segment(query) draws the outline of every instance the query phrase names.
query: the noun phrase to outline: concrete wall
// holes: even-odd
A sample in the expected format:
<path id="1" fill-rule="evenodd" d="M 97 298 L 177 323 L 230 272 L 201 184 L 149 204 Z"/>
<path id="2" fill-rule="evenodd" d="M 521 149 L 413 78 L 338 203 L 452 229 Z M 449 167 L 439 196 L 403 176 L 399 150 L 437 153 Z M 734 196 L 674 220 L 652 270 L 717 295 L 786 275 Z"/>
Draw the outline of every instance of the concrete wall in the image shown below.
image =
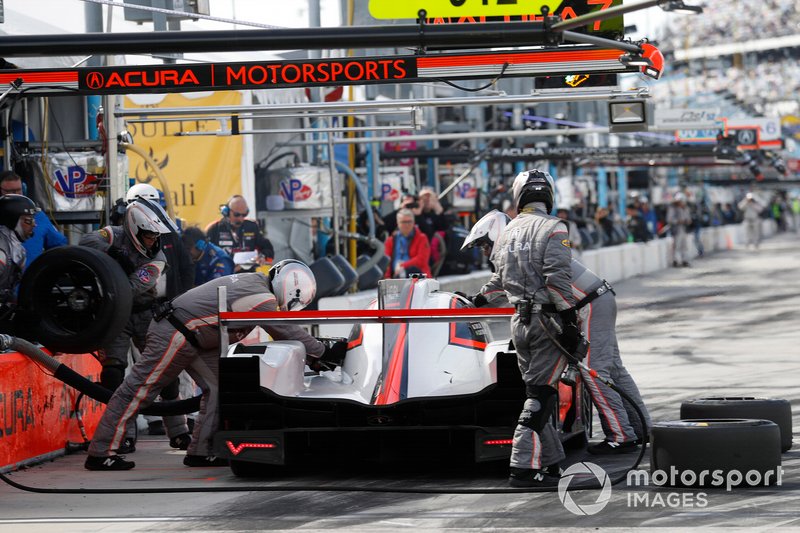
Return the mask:
<path id="1" fill-rule="evenodd" d="M 671 237 L 643 243 L 630 243 L 583 252 L 579 258 L 585 265 L 600 276 L 612 283 L 667 268 L 671 265 L 671 248 L 674 241 Z M 745 245 L 745 233 L 743 224 L 702 228 L 701 238 L 706 254 Z M 487 269 L 460 276 L 443 276 L 439 278 L 442 290 L 451 292 L 456 291 L 473 294 L 489 279 L 490 273 Z M 324 298 L 319 301 L 319 310 L 344 309 L 365 309 L 377 295 L 377 289 L 336 297 Z M 348 325 L 320 325 L 319 331 L 321 336 L 347 336 L 352 328 Z M 775 233 L 776 226 L 773 220 L 763 220 L 762 225 L 762 237 L 767 237 Z M 689 248 L 692 258 L 698 254 L 691 235 Z"/>

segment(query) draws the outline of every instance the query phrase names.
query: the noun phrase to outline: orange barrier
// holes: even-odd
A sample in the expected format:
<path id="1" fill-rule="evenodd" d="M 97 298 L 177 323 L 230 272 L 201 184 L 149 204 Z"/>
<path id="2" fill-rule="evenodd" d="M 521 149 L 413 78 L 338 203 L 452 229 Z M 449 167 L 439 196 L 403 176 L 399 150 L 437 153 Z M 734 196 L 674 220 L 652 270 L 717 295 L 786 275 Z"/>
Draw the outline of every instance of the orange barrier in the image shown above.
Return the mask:
<path id="1" fill-rule="evenodd" d="M 63 454 L 67 442 L 79 443 L 83 441 L 74 409 L 79 392 L 58 380 L 25 356 L 18 353 L 0 353 L 0 471 L 8 471 L 33 462 Z M 92 381 L 98 381 L 101 367 L 98 361 L 90 354 L 61 354 L 56 359 Z M 104 405 L 85 396 L 80 403 L 80 412 L 87 434 L 90 439 L 104 410 Z"/>

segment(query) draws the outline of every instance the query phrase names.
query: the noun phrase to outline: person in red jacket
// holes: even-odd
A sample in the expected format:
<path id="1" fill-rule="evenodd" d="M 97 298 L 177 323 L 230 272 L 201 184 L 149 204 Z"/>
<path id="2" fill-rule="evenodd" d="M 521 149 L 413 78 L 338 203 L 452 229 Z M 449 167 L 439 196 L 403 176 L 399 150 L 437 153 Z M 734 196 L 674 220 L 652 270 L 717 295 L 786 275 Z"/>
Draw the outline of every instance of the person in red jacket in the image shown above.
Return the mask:
<path id="1" fill-rule="evenodd" d="M 390 261 L 385 273 L 384 278 L 404 278 L 411 274 L 424 274 L 428 277 L 432 277 L 429 265 L 430 253 L 430 244 L 428 238 L 415 223 L 414 213 L 409 209 L 403 208 L 397 212 L 397 229 L 387 239 L 385 243 L 385 249 Z"/>

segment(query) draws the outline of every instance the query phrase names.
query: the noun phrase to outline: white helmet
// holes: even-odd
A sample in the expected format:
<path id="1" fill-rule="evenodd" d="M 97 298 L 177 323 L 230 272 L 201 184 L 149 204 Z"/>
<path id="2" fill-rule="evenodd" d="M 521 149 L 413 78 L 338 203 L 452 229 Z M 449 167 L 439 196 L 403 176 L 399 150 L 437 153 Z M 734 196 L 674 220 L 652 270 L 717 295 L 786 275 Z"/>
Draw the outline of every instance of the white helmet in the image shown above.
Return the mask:
<path id="1" fill-rule="evenodd" d="M 481 218 L 472 228 L 469 234 L 465 239 L 463 244 L 461 250 L 478 246 L 482 247 L 486 246 L 491 250 L 497 240 L 507 224 L 511 220 L 509 216 L 497 210 L 492 210 Z"/>
<path id="2" fill-rule="evenodd" d="M 126 193 L 126 203 L 130 203 L 138 197 L 147 199 L 157 203 L 160 201 L 160 196 L 158 190 L 152 185 L 144 183 L 139 183 L 132 186 Z"/>
<path id="3" fill-rule="evenodd" d="M 123 223 L 124 230 L 139 252 L 148 257 L 152 257 L 160 248 L 160 239 L 157 239 L 155 247 L 149 251 L 141 240 L 140 235 L 143 231 L 162 234 L 177 232 L 177 228 L 159 205 L 151 201 L 137 197 L 127 206 Z"/>
<path id="4" fill-rule="evenodd" d="M 269 278 L 271 283 L 272 291 L 276 298 L 281 311 L 290 311 L 301 310 L 313 301 L 316 295 L 316 281 L 313 273 L 308 266 L 298 260 L 286 259 L 274 264 L 269 271 Z"/>
<path id="5" fill-rule="evenodd" d="M 675 202 L 685 202 L 686 198 L 685 194 L 681 192 L 678 192 L 674 195 L 673 200 Z"/>
<path id="6" fill-rule="evenodd" d="M 519 211 L 527 204 L 535 201 L 544 203 L 549 214 L 554 204 L 555 186 L 552 176 L 549 173 L 536 169 L 519 173 L 516 177 L 512 185 L 512 194 L 515 208 Z"/>

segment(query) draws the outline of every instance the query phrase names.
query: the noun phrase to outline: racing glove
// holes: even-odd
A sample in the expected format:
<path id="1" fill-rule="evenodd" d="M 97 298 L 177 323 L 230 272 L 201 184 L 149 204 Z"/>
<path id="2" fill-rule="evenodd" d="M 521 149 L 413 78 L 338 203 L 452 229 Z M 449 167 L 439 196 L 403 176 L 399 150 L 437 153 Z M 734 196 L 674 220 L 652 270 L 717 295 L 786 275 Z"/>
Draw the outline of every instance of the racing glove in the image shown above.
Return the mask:
<path id="1" fill-rule="evenodd" d="M 560 345 L 571 354 L 575 352 L 578 346 L 580 337 L 580 330 L 577 323 L 577 313 L 574 307 L 566 310 L 559 312 L 562 322 L 562 332 L 557 339 Z"/>
<path id="2" fill-rule="evenodd" d="M 330 344 L 326 343 L 325 350 L 320 359 L 322 361 L 333 364 L 334 366 L 342 364 L 347 352 L 347 341 L 336 341 Z"/>
<path id="3" fill-rule="evenodd" d="M 472 296 L 469 296 L 464 293 L 460 291 L 455 291 L 454 293 L 468 300 L 476 307 L 482 307 L 488 304 L 488 301 L 483 294 L 479 293 Z"/>
<path id="4" fill-rule="evenodd" d="M 132 274 L 136 270 L 136 266 L 133 262 L 124 252 L 120 247 L 112 246 L 107 250 L 107 254 L 118 263 L 125 273 L 128 275 Z"/>

